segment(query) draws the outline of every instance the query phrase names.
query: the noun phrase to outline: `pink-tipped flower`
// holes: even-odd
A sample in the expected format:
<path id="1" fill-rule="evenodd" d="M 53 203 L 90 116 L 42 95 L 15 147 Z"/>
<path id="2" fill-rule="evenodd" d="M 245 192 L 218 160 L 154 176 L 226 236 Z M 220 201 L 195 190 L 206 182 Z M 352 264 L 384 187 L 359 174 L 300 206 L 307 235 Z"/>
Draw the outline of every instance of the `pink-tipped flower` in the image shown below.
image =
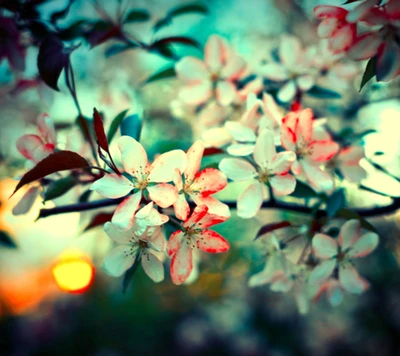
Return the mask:
<path id="1" fill-rule="evenodd" d="M 273 81 L 284 82 L 283 86 L 279 90 L 277 96 L 278 100 L 285 103 L 293 100 L 297 93 L 301 92 L 305 92 L 312 88 L 315 83 L 315 79 L 313 74 L 312 59 L 313 58 L 312 53 L 309 48 L 304 48 L 298 38 L 293 36 L 285 35 L 280 39 L 279 54 L 280 62 L 271 62 L 267 63 L 260 69 L 263 76 Z"/>
<path id="2" fill-rule="evenodd" d="M 172 257 L 170 268 L 171 276 L 173 283 L 179 285 L 185 282 L 191 273 L 193 268 L 193 249 L 199 249 L 204 252 L 213 253 L 219 253 L 226 252 L 229 248 L 229 244 L 221 235 L 214 231 L 208 228 L 212 226 L 226 221 L 228 217 L 221 217 L 208 213 L 208 208 L 204 205 L 196 207 L 191 215 L 183 224 L 182 229 L 175 232 L 171 235 L 167 245 L 167 252 L 168 256 Z"/>
<path id="3" fill-rule="evenodd" d="M 48 114 L 41 114 L 37 120 L 38 135 L 32 134 L 25 135 L 19 138 L 17 142 L 17 148 L 22 155 L 34 163 L 36 163 L 40 161 L 48 156 L 53 153 L 56 147 L 56 133 L 54 123 Z"/>
<path id="4" fill-rule="evenodd" d="M 251 184 L 238 198 L 237 207 L 238 216 L 245 218 L 250 218 L 255 216 L 259 210 L 265 197 L 265 189 L 266 185 L 270 185 L 274 193 L 280 196 L 289 195 L 294 191 L 296 183 L 295 179 L 289 172 L 293 163 L 296 159 L 295 152 L 276 152 L 273 133 L 268 130 L 263 130 L 257 139 L 254 150 L 253 157 L 257 166 L 255 167 L 250 163 L 242 159 L 234 158 L 224 158 L 219 165 L 220 170 L 225 173 L 227 177 L 235 181 L 245 181 L 256 178 L 257 182 Z"/>
<path id="5" fill-rule="evenodd" d="M 320 140 L 316 138 L 316 133 L 313 126 L 314 117 L 311 109 L 305 109 L 298 112 L 291 112 L 283 119 L 281 127 L 281 142 L 283 147 L 287 150 L 296 152 L 297 157 L 297 161 L 293 163 L 292 169 L 293 173 L 300 176 L 304 175 L 315 190 L 319 191 L 331 191 L 334 186 L 333 177 L 329 174 L 320 168 L 320 164 L 327 162 L 335 156 L 339 149 L 339 145 L 330 139 L 326 139 Z"/>
<path id="6" fill-rule="evenodd" d="M 213 35 L 208 40 L 205 46 L 204 62 L 194 57 L 185 57 L 178 62 L 175 67 L 178 78 L 185 82 L 186 86 L 182 88 L 179 94 L 180 99 L 185 102 L 192 105 L 199 105 L 205 103 L 210 99 L 215 98 L 219 104 L 226 106 L 231 104 L 237 96 L 237 91 L 236 82 L 244 72 L 246 65 L 244 61 L 240 56 L 236 55 L 223 38 Z"/>
<path id="7" fill-rule="evenodd" d="M 141 144 L 134 139 L 128 136 L 123 136 L 118 139 L 118 146 L 121 152 L 121 160 L 125 171 L 129 176 L 129 178 L 123 175 L 113 174 L 107 174 L 102 178 L 93 183 L 90 189 L 95 191 L 107 198 L 115 199 L 126 196 L 133 190 L 133 194 L 124 199 L 117 207 L 112 219 L 113 224 L 124 230 L 130 229 L 134 222 L 134 215 L 139 206 L 144 192 L 148 193 L 149 199 L 159 206 L 165 208 L 174 204 L 177 198 L 178 194 L 177 188 L 167 182 L 174 180 L 175 168 L 184 171 L 186 167 L 187 161 L 185 152 L 181 150 L 175 150 L 159 155 L 152 164 L 149 163 L 146 152 Z"/>
<path id="8" fill-rule="evenodd" d="M 190 212 L 190 208 L 186 198 L 190 197 L 197 205 L 205 205 L 209 208 L 209 213 L 221 216 L 229 217 L 230 213 L 227 205 L 222 203 L 211 195 L 220 191 L 226 187 L 227 183 L 227 178 L 222 172 L 214 168 L 207 168 L 199 171 L 204 150 L 204 145 L 203 141 L 199 140 L 192 145 L 187 152 L 187 168 L 182 172 L 176 169 L 176 174 L 174 178 L 174 183 L 178 191 L 178 197 L 174 205 L 176 217 L 181 220 L 186 220 Z"/>
<path id="9" fill-rule="evenodd" d="M 314 12 L 317 18 L 322 19 L 322 21 L 319 25 L 317 30 L 319 37 L 329 39 L 329 46 L 334 54 L 344 52 L 350 49 L 356 38 L 357 29 L 355 24 L 349 22 L 346 18 L 349 12 L 347 10 L 340 7 L 325 5 L 315 7 Z"/>
<path id="10" fill-rule="evenodd" d="M 344 290 L 341 284 L 337 279 L 333 278 L 329 278 L 329 279 L 322 283 L 319 288 L 315 294 L 313 298 L 313 302 L 317 302 L 325 292 L 326 297 L 330 305 L 333 307 L 340 305 L 343 299 L 344 295 Z"/>
<path id="11" fill-rule="evenodd" d="M 354 294 L 359 294 L 368 288 L 369 284 L 365 279 L 361 277 L 353 265 L 353 259 L 367 256 L 377 247 L 379 240 L 378 234 L 372 232 L 368 232 L 361 235 L 361 229 L 359 220 L 349 220 L 341 227 L 339 236 L 337 240 L 325 234 L 316 234 L 312 241 L 313 250 L 316 257 L 323 261 L 314 268 L 309 277 L 309 283 L 316 284 L 326 281 L 338 267 L 339 275 L 339 281 L 342 287 L 347 291 Z"/>

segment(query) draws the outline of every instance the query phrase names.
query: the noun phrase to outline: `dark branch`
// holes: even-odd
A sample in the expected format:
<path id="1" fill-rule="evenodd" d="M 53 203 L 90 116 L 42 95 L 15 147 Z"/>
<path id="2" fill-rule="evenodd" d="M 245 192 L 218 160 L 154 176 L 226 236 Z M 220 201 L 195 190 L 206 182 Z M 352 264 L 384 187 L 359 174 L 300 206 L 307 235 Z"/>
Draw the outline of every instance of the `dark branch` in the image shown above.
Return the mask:
<path id="1" fill-rule="evenodd" d="M 38 219 L 54 215 L 91 210 L 106 207 L 118 205 L 125 198 L 121 198 L 117 199 L 107 199 L 84 203 L 73 204 L 47 209 L 41 209 Z M 370 217 L 393 213 L 400 209 L 400 198 L 394 198 L 391 204 L 383 206 L 368 208 L 357 208 L 353 210 L 361 216 L 366 217 Z M 270 208 L 273 209 L 277 209 L 307 214 L 312 213 L 312 208 L 290 203 L 286 203 L 281 201 L 272 200 L 272 201 L 264 201 L 261 208 L 266 209 Z M 222 201 L 231 208 L 236 209 L 236 201 Z M 325 210 L 320 210 L 321 214 L 325 214 Z M 189 205 L 194 206 L 192 202 Z"/>

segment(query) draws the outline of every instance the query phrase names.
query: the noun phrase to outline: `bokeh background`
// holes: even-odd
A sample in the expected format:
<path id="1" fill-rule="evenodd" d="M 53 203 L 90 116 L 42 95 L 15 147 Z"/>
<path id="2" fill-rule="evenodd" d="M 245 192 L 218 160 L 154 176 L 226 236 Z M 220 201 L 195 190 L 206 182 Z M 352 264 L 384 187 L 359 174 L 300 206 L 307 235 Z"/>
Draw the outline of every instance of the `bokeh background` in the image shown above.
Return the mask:
<path id="1" fill-rule="evenodd" d="M 17 95 L 11 94 L 17 80 L 37 76 L 37 49 L 29 48 L 25 72 L 17 74 L 10 69 L 6 61 L 0 62 L 0 169 L 1 187 L 0 226 L 12 239 L 16 246 L 0 244 L 0 355 L 149 355 L 156 354 L 297 355 L 400 355 L 400 213 L 370 219 L 380 234 L 381 242 L 377 251 L 358 265 L 361 272 L 372 284 L 370 290 L 358 297 L 347 295 L 341 306 L 332 309 L 323 298 L 306 316 L 299 314 L 292 296 L 271 292 L 267 286 L 251 289 L 247 285 L 249 276 L 263 268 L 264 254 L 252 241 L 261 224 L 284 218 L 301 224 L 307 220 L 305 216 L 269 210 L 261 212 L 254 220 L 239 219 L 233 210 L 231 219 L 216 229 L 230 241 L 232 248 L 228 254 L 205 256 L 200 263 L 201 274 L 189 284 L 179 287 L 172 284 L 168 276 L 161 284 L 155 284 L 139 270 L 126 293 L 122 294 L 122 281 L 105 275 L 101 268 L 102 259 L 111 245 L 101 228 L 83 232 L 94 212 L 76 213 L 54 216 L 36 221 L 42 202 L 38 200 L 29 214 L 15 217 L 10 213 L 23 192 L 9 199 L 16 184 L 15 178 L 23 174 L 25 162 L 14 145 L 21 135 L 33 132 L 37 115 L 47 111 L 59 127 L 59 141 L 64 140 L 78 113 L 63 83 L 59 92 L 40 93 L 36 90 L 27 90 Z M 193 117 L 176 118 L 170 107 L 180 85 L 177 79 L 168 79 L 142 86 L 143 80 L 172 62 L 159 56 L 141 51 L 130 51 L 105 59 L 105 44 L 92 49 L 83 43 L 71 56 L 82 111 L 89 116 L 96 105 L 109 120 L 126 108 L 143 114 L 142 144 L 153 154 L 173 147 L 188 148 L 193 141 L 196 123 Z M 343 1 L 290 0 L 204 0 L 210 11 L 207 16 L 187 15 L 163 30 L 163 35 L 186 35 L 204 44 L 210 34 L 219 34 L 227 39 L 254 69 L 263 61 L 268 60 L 282 33 L 288 32 L 299 36 L 305 45 L 317 41 L 312 9 L 320 3 L 339 4 Z M 358 77 L 342 94 L 343 98 L 336 102 L 306 98 L 306 103 L 322 116 L 331 118 L 333 127 L 352 127 L 356 130 L 374 129 L 378 132 L 364 138 L 367 156 L 376 151 L 384 152 L 375 161 L 400 177 L 400 86 L 398 80 L 387 84 L 372 84 L 358 94 L 359 81 Z M 152 22 L 132 25 L 132 32 L 146 42 L 152 39 L 151 25 L 171 8 L 186 1 L 170 0 L 125 1 L 122 6 L 147 9 L 151 13 Z M 400 196 L 400 184 L 364 163 L 369 175 L 365 184 L 388 195 Z M 91 0 L 75 0 L 67 17 L 59 23 L 66 26 L 79 19 L 99 18 Z M 350 205 L 363 207 L 391 202 L 389 198 L 366 192 L 361 193 L 349 185 L 347 191 Z M 67 1 L 51 0 L 39 8 L 44 19 L 64 7 Z M 73 190 L 68 195 L 46 203 L 46 207 L 74 202 L 81 192 Z M 116 0 L 99 0 L 100 5 L 111 15 L 121 3 Z M 220 197 L 235 200 L 237 187 L 233 183 Z M 185 48 L 180 55 L 203 56 L 198 50 Z M 78 289 L 89 281 L 88 287 L 74 294 L 67 290 Z"/>

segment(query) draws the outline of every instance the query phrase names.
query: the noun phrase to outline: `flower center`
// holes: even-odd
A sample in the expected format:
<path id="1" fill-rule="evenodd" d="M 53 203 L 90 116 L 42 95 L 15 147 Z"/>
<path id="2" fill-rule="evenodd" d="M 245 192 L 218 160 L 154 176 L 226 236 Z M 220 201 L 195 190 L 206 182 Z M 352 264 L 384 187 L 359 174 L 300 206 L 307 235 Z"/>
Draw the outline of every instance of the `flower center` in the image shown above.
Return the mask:
<path id="1" fill-rule="evenodd" d="M 305 157 L 311 155 L 313 150 L 309 146 L 302 138 L 297 144 L 296 151 L 296 155 L 299 157 Z"/>

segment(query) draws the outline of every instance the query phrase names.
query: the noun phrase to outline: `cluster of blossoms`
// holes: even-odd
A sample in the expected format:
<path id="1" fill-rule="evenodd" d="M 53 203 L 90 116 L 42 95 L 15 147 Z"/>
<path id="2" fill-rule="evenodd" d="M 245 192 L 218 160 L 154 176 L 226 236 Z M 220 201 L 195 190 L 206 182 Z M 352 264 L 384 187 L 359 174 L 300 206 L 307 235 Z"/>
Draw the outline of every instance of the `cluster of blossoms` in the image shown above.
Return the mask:
<path id="1" fill-rule="evenodd" d="M 252 276 L 249 281 L 249 286 L 254 287 L 269 283 L 272 292 L 286 292 L 293 291 L 300 312 L 304 313 L 308 311 L 311 300 L 318 301 L 322 294 L 326 293 L 328 302 L 333 306 L 337 306 L 342 302 L 345 292 L 353 294 L 362 294 L 370 285 L 357 271 L 354 266 L 354 259 L 368 256 L 377 246 L 379 241 L 378 234 L 371 232 L 362 233 L 359 220 L 349 220 L 342 225 L 337 239 L 322 233 L 315 234 L 312 238 L 312 249 L 306 250 L 309 254 L 304 256 L 297 262 L 293 262 L 293 250 L 290 245 L 273 233 L 269 236 L 264 237 L 264 247 L 267 259 L 264 270 Z"/>
<path id="2" fill-rule="evenodd" d="M 348 10 L 341 7 L 325 5 L 317 6 L 314 10 L 316 17 L 322 20 L 318 27 L 318 33 L 321 38 L 328 39 L 330 50 L 335 54 L 345 54 L 350 58 L 356 60 L 364 60 L 372 58 L 376 58 L 376 76 L 379 81 L 389 81 L 400 75 L 400 2 L 396 0 L 380 1 L 382 0 L 364 0 L 362 1 L 357 1 L 357 5 L 353 9 Z"/>
<path id="3" fill-rule="evenodd" d="M 181 284 L 187 280 L 193 268 L 192 250 L 196 248 L 206 252 L 215 253 L 224 252 L 229 249 L 229 244 L 223 237 L 207 227 L 226 221 L 230 215 L 228 207 L 212 196 L 223 189 L 227 183 L 226 175 L 214 168 L 200 169 L 204 148 L 203 141 L 196 141 L 186 153 L 181 150 L 174 150 L 160 155 L 150 164 L 143 146 L 136 140 L 128 136 L 121 136 L 117 143 L 121 153 L 121 159 L 124 169 L 124 174 L 110 173 L 93 183 L 91 189 L 105 197 L 113 199 L 125 197 L 116 209 L 111 222 L 106 224 L 105 229 L 108 235 L 116 242 L 123 245 L 111 251 L 105 260 L 105 270 L 115 276 L 119 276 L 132 266 L 135 260 L 141 259 L 144 270 L 156 283 L 164 278 L 162 264 L 155 254 L 157 252 L 162 255 L 166 248 L 171 260 L 171 276 L 174 283 Z M 159 210 L 173 207 L 176 218 L 183 221 L 181 229 L 172 234 L 167 245 L 160 226 L 168 222 L 169 217 L 159 212 Z M 197 206 L 192 213 L 188 201 L 189 197 Z M 140 209 L 141 204 L 147 204 Z"/>

